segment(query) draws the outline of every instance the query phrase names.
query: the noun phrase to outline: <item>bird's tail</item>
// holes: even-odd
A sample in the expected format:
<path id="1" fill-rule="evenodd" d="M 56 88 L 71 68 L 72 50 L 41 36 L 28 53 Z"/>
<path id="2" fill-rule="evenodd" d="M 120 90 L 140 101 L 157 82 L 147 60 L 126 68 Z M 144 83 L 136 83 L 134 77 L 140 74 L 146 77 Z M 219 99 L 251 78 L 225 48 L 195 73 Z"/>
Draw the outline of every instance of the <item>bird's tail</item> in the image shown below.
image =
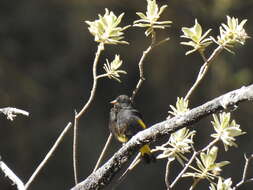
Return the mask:
<path id="1" fill-rule="evenodd" d="M 150 145 L 144 145 L 144 146 L 139 149 L 141 150 L 139 150 L 143 159 L 146 163 L 155 162 L 156 160 L 156 159 L 152 153 L 151 154 L 151 150 L 149 146 Z"/>

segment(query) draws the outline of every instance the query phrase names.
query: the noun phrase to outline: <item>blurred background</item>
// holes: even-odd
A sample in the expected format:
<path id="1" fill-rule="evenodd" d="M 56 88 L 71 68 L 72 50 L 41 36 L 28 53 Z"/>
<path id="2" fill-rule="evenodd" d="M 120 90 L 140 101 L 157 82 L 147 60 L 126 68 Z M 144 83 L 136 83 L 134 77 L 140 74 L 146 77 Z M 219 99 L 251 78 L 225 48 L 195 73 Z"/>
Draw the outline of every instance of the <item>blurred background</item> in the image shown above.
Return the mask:
<path id="1" fill-rule="evenodd" d="M 92 84 L 92 65 L 97 45 L 88 31 L 87 26 L 83 21 L 96 19 L 98 14 L 104 14 L 104 7 L 112 10 L 117 15 L 125 11 L 122 26 L 130 24 L 138 18 L 134 12 L 146 12 L 146 1 L 112 0 L 103 1 L 99 0 L 61 0 L 48 0 L 38 1 L 30 0 L 14 1 L 0 0 L 0 107 L 12 106 L 26 110 L 30 112 L 30 117 L 19 116 L 12 122 L 7 120 L 3 114 L 0 115 L 0 154 L 3 160 L 25 183 L 44 157 L 68 122 L 73 120 L 75 110 L 79 111 L 89 97 Z M 163 120 L 167 117 L 170 103 L 174 105 L 178 96 L 184 96 L 193 83 L 203 62 L 199 54 L 184 55 L 188 48 L 180 45 L 181 26 L 192 27 L 196 17 L 205 31 L 212 27 L 211 35 L 217 37 L 219 24 L 226 21 L 226 15 L 238 17 L 240 21 L 244 19 L 249 19 L 245 27 L 248 35 L 253 36 L 253 0 L 240 1 L 236 0 L 189 0 L 173 1 L 157 0 L 159 5 L 168 4 L 168 7 L 162 16 L 162 20 L 173 20 L 173 26 L 164 31 L 158 31 L 159 40 L 169 36 L 170 41 L 156 48 L 147 58 L 144 65 L 146 79 L 135 100 L 136 105 L 143 115 L 147 124 L 151 125 Z M 120 94 L 131 94 L 138 80 L 138 69 L 137 64 L 144 50 L 148 47 L 150 40 L 144 36 L 144 30 L 140 28 L 129 28 L 125 34 L 125 38 L 131 45 L 113 46 L 107 46 L 100 59 L 98 67 L 98 74 L 103 72 L 102 66 L 106 58 L 113 60 L 115 53 L 120 54 L 125 63 L 122 68 L 129 73 L 122 77 L 122 83 L 107 79 L 99 80 L 95 99 L 87 113 L 81 119 L 79 125 L 79 172 L 80 180 L 85 179 L 93 169 L 102 148 L 108 136 L 108 115 L 110 108 L 109 102 Z M 226 92 L 249 84 L 253 82 L 252 52 L 253 46 L 252 39 L 248 39 L 245 46 L 236 48 L 234 55 L 224 51 L 215 61 L 204 80 L 191 98 L 190 107 L 195 107 Z M 74 184 L 72 164 L 72 131 L 65 136 L 64 140 L 46 166 L 32 184 L 30 189 L 42 190 L 47 189 L 70 189 Z M 228 160 L 233 163 L 225 167 L 222 175 L 226 178 L 231 177 L 236 184 L 241 178 L 244 162 L 243 153 L 252 153 L 253 140 L 252 127 L 252 103 L 247 102 L 240 105 L 232 115 L 247 134 L 238 138 L 239 149 L 234 147 L 225 153 L 221 144 L 218 161 Z M 159 160 L 154 164 L 148 165 L 140 164 L 118 188 L 122 190 L 135 189 L 165 189 L 164 176 L 166 160 Z M 196 148 L 201 148 L 211 140 L 210 133 L 214 130 L 210 126 L 210 116 L 197 124 Z M 6 190 L 17 189 L 0 171 L 0 190 Z M 107 155 L 107 160 L 121 145 L 114 140 Z M 185 179 L 178 185 L 176 189 L 187 189 L 191 179 Z M 175 177 L 180 168 L 176 163 L 171 169 L 171 177 Z M 212 45 L 206 52 L 207 57 L 216 46 Z M 253 189 L 253 184 L 249 184 L 240 189 Z M 199 185 L 197 189 L 203 189 L 204 182 Z"/>

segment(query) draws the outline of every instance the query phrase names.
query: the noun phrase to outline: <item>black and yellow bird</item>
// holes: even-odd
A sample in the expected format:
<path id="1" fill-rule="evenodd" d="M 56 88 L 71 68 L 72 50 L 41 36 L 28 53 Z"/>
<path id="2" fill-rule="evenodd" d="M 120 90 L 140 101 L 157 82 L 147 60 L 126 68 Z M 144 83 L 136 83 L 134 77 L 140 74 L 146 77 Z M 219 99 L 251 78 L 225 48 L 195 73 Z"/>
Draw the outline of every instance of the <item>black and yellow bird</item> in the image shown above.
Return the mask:
<path id="1" fill-rule="evenodd" d="M 115 106 L 112 107 L 110 112 L 109 127 L 110 132 L 112 133 L 117 140 L 123 143 L 127 142 L 130 138 L 139 132 L 147 128 L 147 127 L 143 121 L 142 115 L 140 114 L 138 110 L 134 109 L 133 105 L 130 99 L 127 95 L 120 95 L 114 100 L 110 102 Z M 141 155 L 145 162 L 149 163 L 151 161 L 155 161 L 155 159 L 151 152 L 149 145 L 144 145 L 144 146 L 140 148 Z"/>

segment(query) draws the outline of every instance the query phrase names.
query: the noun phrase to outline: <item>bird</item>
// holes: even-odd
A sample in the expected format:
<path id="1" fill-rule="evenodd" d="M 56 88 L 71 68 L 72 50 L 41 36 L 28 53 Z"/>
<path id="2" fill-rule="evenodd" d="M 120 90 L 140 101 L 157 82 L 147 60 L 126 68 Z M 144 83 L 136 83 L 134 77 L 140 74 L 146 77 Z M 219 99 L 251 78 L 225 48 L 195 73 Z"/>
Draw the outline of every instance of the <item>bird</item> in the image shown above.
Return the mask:
<path id="1" fill-rule="evenodd" d="M 109 122 L 109 129 L 110 131 L 117 140 L 122 143 L 125 143 L 130 140 L 130 138 L 139 132 L 147 128 L 147 127 L 144 122 L 142 116 L 138 110 L 134 108 L 133 104 L 129 96 L 125 95 L 120 95 L 114 100 L 110 102 L 113 106 L 110 111 Z M 141 156 L 146 163 L 150 163 L 151 161 L 155 161 L 155 157 L 152 155 L 151 150 L 148 144 L 144 145 L 140 149 Z"/>

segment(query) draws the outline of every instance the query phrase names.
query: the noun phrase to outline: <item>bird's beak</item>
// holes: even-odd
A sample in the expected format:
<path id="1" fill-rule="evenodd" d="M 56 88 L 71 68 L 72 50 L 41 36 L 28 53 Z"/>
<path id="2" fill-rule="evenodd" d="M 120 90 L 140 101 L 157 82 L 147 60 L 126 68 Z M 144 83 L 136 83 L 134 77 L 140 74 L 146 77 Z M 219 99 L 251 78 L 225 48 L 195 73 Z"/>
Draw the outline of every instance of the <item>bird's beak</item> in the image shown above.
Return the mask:
<path id="1" fill-rule="evenodd" d="M 110 102 L 110 103 L 114 105 L 115 104 L 117 103 L 116 99 Z"/>

